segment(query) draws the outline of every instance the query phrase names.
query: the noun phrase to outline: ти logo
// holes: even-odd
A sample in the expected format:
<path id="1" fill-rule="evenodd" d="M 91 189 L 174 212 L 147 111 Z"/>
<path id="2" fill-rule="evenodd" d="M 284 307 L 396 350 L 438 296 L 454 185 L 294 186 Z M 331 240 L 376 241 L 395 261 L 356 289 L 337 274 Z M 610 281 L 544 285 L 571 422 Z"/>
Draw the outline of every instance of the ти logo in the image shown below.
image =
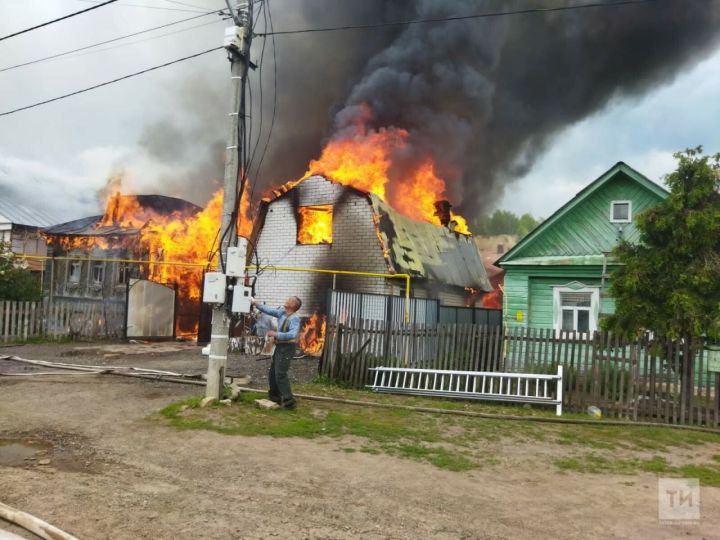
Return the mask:
<path id="1" fill-rule="evenodd" d="M 696 521 L 700 519 L 700 488 L 699 479 L 695 478 L 678 479 L 674 478 L 660 478 L 658 481 L 658 518 L 662 521 Z"/>

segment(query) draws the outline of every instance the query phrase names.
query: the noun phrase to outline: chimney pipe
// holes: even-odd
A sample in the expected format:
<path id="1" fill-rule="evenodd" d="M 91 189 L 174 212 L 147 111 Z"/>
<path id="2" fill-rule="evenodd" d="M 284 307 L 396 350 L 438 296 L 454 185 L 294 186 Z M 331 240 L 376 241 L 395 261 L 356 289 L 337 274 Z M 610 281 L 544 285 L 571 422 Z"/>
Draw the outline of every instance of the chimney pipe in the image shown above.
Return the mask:
<path id="1" fill-rule="evenodd" d="M 434 203 L 435 210 L 434 215 L 438 217 L 441 225 L 445 227 L 449 225 L 450 221 L 450 209 L 452 206 L 448 200 L 439 200 Z"/>

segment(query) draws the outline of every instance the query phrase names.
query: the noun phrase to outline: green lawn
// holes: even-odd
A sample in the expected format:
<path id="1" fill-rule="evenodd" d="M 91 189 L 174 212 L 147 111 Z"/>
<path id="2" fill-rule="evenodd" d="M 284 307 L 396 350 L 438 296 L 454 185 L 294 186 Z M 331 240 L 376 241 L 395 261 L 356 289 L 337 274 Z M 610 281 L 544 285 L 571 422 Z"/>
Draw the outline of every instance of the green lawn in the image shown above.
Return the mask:
<path id="1" fill-rule="evenodd" d="M 395 408 L 384 408 L 300 399 L 298 409 L 293 411 L 257 409 L 253 402 L 263 394 L 243 393 L 238 401 L 229 406 L 217 404 L 207 408 L 199 408 L 201 397 L 171 404 L 161 410 L 161 416 L 172 428 L 210 430 L 230 435 L 310 438 L 325 441 L 336 441 L 338 451 L 383 454 L 429 463 L 448 470 L 460 471 L 501 464 L 506 457 L 502 448 L 512 441 L 514 447 L 527 447 L 526 460 L 545 459 L 559 470 L 592 473 L 634 474 L 648 472 L 672 476 L 690 476 L 700 478 L 703 485 L 720 486 L 720 434 L 657 427 L 604 425 L 603 419 L 588 425 L 562 424 L 420 412 Z M 553 418 L 555 409 L 521 407 L 410 396 L 400 396 L 345 389 L 321 382 L 297 386 L 296 393 L 374 402 L 390 405 L 406 405 L 493 414 Z M 535 458 L 538 447 L 543 447 L 548 458 Z M 581 415 L 563 415 L 572 418 Z"/>

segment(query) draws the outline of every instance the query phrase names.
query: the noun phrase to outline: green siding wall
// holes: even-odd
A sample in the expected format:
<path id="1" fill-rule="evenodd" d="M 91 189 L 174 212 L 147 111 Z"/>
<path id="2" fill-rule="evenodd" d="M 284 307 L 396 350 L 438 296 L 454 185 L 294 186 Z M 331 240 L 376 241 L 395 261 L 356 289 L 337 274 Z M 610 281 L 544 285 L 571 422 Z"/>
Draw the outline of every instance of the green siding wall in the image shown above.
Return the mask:
<path id="1" fill-rule="evenodd" d="M 525 245 L 520 245 L 509 260 L 529 257 L 598 255 L 605 251 L 610 251 L 616 244 L 619 235 L 632 242 L 636 242 L 639 236 L 635 223 L 638 214 L 656 205 L 662 200 L 660 196 L 643 186 L 623 172 L 619 172 L 578 204 L 554 221 L 551 226 L 541 232 L 535 238 L 529 238 Z M 632 200 L 632 223 L 614 223 L 610 221 L 610 209 L 611 201 Z"/>
<path id="2" fill-rule="evenodd" d="M 602 267 L 561 267 L 540 267 L 510 268 L 506 269 L 505 282 L 504 316 L 507 324 L 514 327 L 553 328 L 553 286 L 561 286 L 576 281 L 588 286 L 600 286 Z M 609 296 L 608 288 L 611 280 L 606 280 L 605 289 L 601 294 L 601 301 L 600 312 L 604 314 L 610 314 L 614 312 L 614 300 Z M 517 311 L 523 311 L 523 321 L 517 321 Z"/>

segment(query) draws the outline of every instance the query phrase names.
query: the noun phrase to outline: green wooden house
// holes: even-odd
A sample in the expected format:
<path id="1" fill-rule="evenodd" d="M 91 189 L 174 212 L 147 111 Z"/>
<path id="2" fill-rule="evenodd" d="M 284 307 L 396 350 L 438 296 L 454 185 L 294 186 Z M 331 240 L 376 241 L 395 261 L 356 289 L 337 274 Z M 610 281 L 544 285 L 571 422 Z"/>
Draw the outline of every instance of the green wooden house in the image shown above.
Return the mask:
<path id="1" fill-rule="evenodd" d="M 669 193 L 623 162 L 618 162 L 536 228 L 495 263 L 505 271 L 504 286 L 504 317 L 508 326 L 588 332 L 596 331 L 601 315 L 613 313 L 614 303 L 608 292 L 608 287 L 615 264 L 608 255 L 620 237 L 637 242 L 639 235 L 635 225 L 636 216 L 664 199 Z"/>

